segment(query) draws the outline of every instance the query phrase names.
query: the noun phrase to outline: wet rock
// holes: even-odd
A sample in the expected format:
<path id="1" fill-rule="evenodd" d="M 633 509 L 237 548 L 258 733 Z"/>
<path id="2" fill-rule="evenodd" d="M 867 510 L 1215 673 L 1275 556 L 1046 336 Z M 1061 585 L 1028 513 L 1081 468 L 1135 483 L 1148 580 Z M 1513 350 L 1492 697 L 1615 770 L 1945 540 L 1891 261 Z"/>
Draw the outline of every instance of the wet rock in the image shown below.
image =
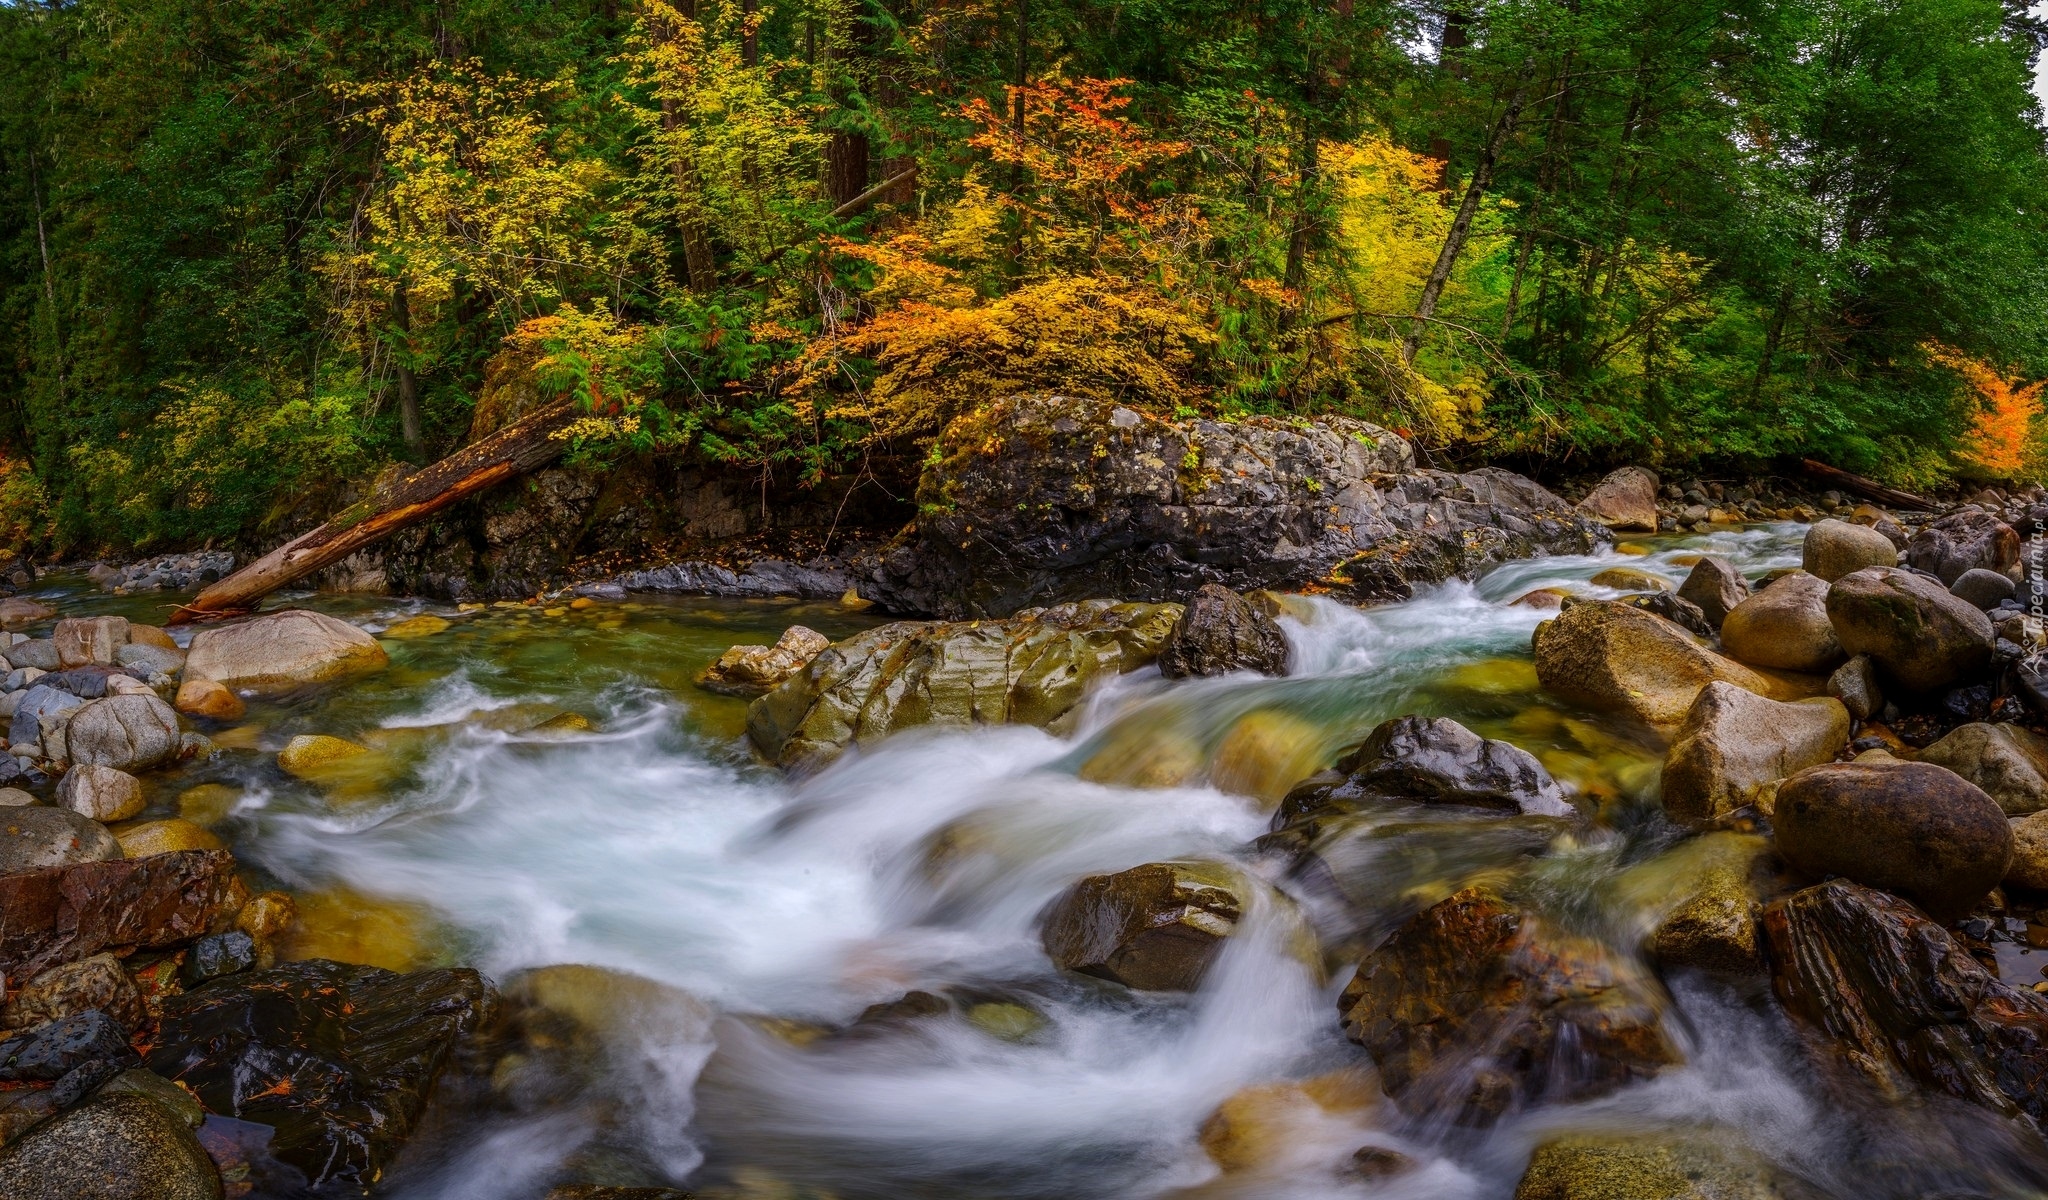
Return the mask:
<path id="1" fill-rule="evenodd" d="M 43 971 L 10 995 L 0 1011 L 0 1029 L 11 1032 L 32 1029 L 91 1010 L 103 1012 L 126 1029 L 139 1028 L 146 1016 L 141 995 L 118 959 L 110 953 L 102 953 Z"/>
<path id="2" fill-rule="evenodd" d="M 1724 652 L 1750 666 L 1810 673 L 1830 671 L 1845 658 L 1828 613 L 1829 584 L 1802 570 L 1783 576 L 1732 609 L 1719 632 Z"/>
<path id="3" fill-rule="evenodd" d="M 307 778 L 317 774 L 321 767 L 340 760 L 370 753 L 369 748 L 342 738 L 325 735 L 299 735 L 292 738 L 277 756 L 277 766 L 288 773 L 301 778 Z"/>
<path id="4" fill-rule="evenodd" d="M 116 695 L 90 702 L 74 713 L 66 724 L 64 738 L 70 760 L 75 764 L 108 767 L 126 771 L 144 770 L 175 759 L 180 751 L 180 733 L 175 710 L 153 695 Z"/>
<path id="5" fill-rule="evenodd" d="M 1669 726 L 1681 722 L 1702 687 L 1717 679 L 1760 694 L 1771 694 L 1775 685 L 1745 666 L 1708 650 L 1680 626 L 1628 606 L 1607 602 L 1574 605 L 1536 630 L 1533 641 L 1538 678 L 1548 692 L 1595 709 L 1624 712 L 1649 724 Z"/>
<path id="6" fill-rule="evenodd" d="M 1909 542 L 1903 555 L 1904 565 L 1936 575 L 1944 585 L 1953 585 L 1966 571 L 1982 568 L 2018 580 L 2020 544 L 2017 532 L 1990 513 L 1966 509 L 1950 513 L 1921 528 Z"/>
<path id="7" fill-rule="evenodd" d="M 1659 483 L 1655 474 L 1642 467 L 1622 467 L 1606 476 L 1577 505 L 1578 512 L 1616 531 L 1656 532 L 1658 525 L 1656 502 Z"/>
<path id="8" fill-rule="evenodd" d="M 430 970 L 401 975 L 371 967 L 312 960 L 220 980 L 163 1001 L 159 1038 L 146 1057 L 149 1069 L 193 1089 L 210 1111 L 272 1126 L 271 1154 L 304 1172 L 314 1188 L 368 1188 L 409 1136 L 457 1042 L 484 1022 L 496 1000 L 491 988 L 474 970 Z"/>
<path id="9" fill-rule="evenodd" d="M 831 644 L 829 639 L 806 627 L 797 624 L 786 629 L 773 646 L 737 645 L 728 649 L 696 679 L 697 685 L 715 693 L 750 697 L 765 694 L 799 671 Z"/>
<path id="10" fill-rule="evenodd" d="M 33 668 L 45 671 L 56 671 L 62 666 L 54 643 L 48 639 L 31 639 L 11 644 L 0 653 L 12 668 Z"/>
<path id="11" fill-rule="evenodd" d="M 230 689 L 276 692 L 307 684 L 322 683 L 382 669 L 389 659 L 374 639 L 356 627 L 323 614 L 302 610 L 286 610 L 257 616 L 231 625 L 208 627 L 195 634 L 186 660 L 186 677 L 211 679 Z"/>
<path id="12" fill-rule="evenodd" d="M 1773 818 L 1778 850 L 1789 865 L 1815 879 L 1838 875 L 1906 897 L 1943 922 L 1961 917 L 2002 879 L 2013 854 L 2013 838 L 2006 816 L 1986 793 L 1949 771 L 1926 763 L 1830 763 L 1799 772 L 1780 786 Z"/>
<path id="13" fill-rule="evenodd" d="M 71 768 L 59 783 L 56 794 L 58 804 L 92 820 L 103 822 L 125 820 L 140 813 L 145 805 L 142 783 L 129 773 L 109 767 L 83 764 Z"/>
<path id="14" fill-rule="evenodd" d="M 562 1184 L 550 1190 L 544 1200 L 693 1200 L 691 1193 L 663 1187 L 640 1187 L 587 1184 Z"/>
<path id="15" fill-rule="evenodd" d="M 1181 613 L 1181 606 L 1089 601 L 1058 606 L 1000 621 L 920 623 L 900 622 L 871 629 L 831 646 L 774 691 L 755 700 L 748 710 L 748 737 L 769 760 L 784 767 L 822 765 L 853 744 L 866 744 L 902 729 L 923 725 L 1025 724 L 1047 726 L 1073 709 L 1092 683 L 1152 663 Z"/>
<path id="16" fill-rule="evenodd" d="M 1765 1161 L 1728 1135 L 1725 1141 L 1699 1131 L 1670 1130 L 1653 1133 L 1597 1132 L 1556 1135 L 1538 1145 L 1514 1194 L 1514 1200 L 1781 1200 L 1776 1173 Z"/>
<path id="17" fill-rule="evenodd" d="M 1533 590 L 1522 595 L 1511 602 L 1512 606 L 1534 608 L 1544 610 L 1559 610 L 1566 600 L 1571 598 L 1571 593 L 1555 587 L 1546 587 Z"/>
<path id="18" fill-rule="evenodd" d="M 1748 975 L 1760 971 L 1762 963 L 1758 924 L 1762 877 L 1771 852 L 1767 838 L 1718 830 L 1682 844 L 1644 873 L 1652 879 L 1676 875 L 1684 877 L 1678 892 L 1685 898 L 1660 921 L 1650 939 L 1651 952 L 1660 966 L 1692 968 L 1727 975 Z"/>
<path id="19" fill-rule="evenodd" d="M 1676 734 L 1664 764 L 1662 803 L 1674 820 L 1695 826 L 1710 824 L 1740 808 L 1757 802 L 1769 787 L 1803 769 L 1831 761 L 1849 743 L 1850 717 L 1844 705 L 1829 697 L 1788 703 L 1771 700 L 1725 683 L 1714 682 L 1703 688 Z"/>
<path id="20" fill-rule="evenodd" d="M 1041 395 L 995 400 L 958 419 L 938 437 L 919 489 L 920 511 L 914 530 L 886 553 L 859 590 L 892 611 L 999 616 L 1030 606 L 1087 597 L 1177 601 L 1209 582 L 1239 591 L 1319 585 L 1349 599 L 1406 597 L 1413 588 L 1538 552 L 1586 553 L 1607 539 L 1605 530 L 1532 481 L 1492 467 L 1460 474 L 1417 470 L 1405 438 L 1343 417 L 1304 423 L 1261 419 L 1165 421 L 1106 400 Z"/>
<path id="21" fill-rule="evenodd" d="M 1838 579 L 1829 588 L 1825 608 L 1844 652 L 1851 655 L 1866 654 L 1878 664 L 1885 679 L 1908 692 L 1937 692 L 1966 681 L 1989 667 L 1994 633 L 1989 617 L 1928 579 L 1902 569 L 1867 568 Z"/>
<path id="22" fill-rule="evenodd" d="M 50 868 L 105 861 L 122 857 L 117 841 L 102 825 L 68 810 L 42 807 L 11 807 L 0 813 L 0 877 Z"/>
<path id="23" fill-rule="evenodd" d="M 2014 581 L 2006 575 L 1981 568 L 1974 568 L 1961 574 L 1950 587 L 1950 593 L 1980 609 L 1988 611 L 2014 597 L 2016 589 Z"/>
<path id="24" fill-rule="evenodd" d="M 103 1062 L 125 1065 L 134 1059 L 127 1030 L 105 1012 L 87 1009 L 0 1040 L 0 1082 L 57 1082 L 85 1064 Z"/>
<path id="25" fill-rule="evenodd" d="M 1577 815 L 1556 782 L 1533 755 L 1509 743 L 1483 738 L 1450 719 L 1409 716 L 1388 720 L 1375 728 L 1363 744 L 1337 765 L 1349 777 L 1332 792 L 1353 792 L 1428 804 L 1466 805 L 1536 815 L 1568 817 Z"/>
<path id="26" fill-rule="evenodd" d="M 178 818 L 167 818 L 124 825 L 112 831 L 127 858 L 140 859 L 157 855 L 189 851 L 221 850 L 225 845 L 219 837 L 194 823 Z"/>
<path id="27" fill-rule="evenodd" d="M 218 1172 L 191 1129 L 174 1113 L 150 1098 L 132 1094 L 105 1095 L 40 1125 L 0 1151 L 0 1194 L 12 1200 L 221 1200 L 223 1190 Z"/>
<path id="28" fill-rule="evenodd" d="M 1713 556 L 1703 556 L 1693 567 L 1676 592 L 1677 596 L 1697 606 L 1716 633 L 1728 614 L 1750 595 L 1749 583 L 1724 559 Z"/>
<path id="29" fill-rule="evenodd" d="M 2038 812 L 2024 817 L 2011 818 L 2010 823 L 2014 839 L 2014 854 L 2002 882 L 2005 887 L 2016 887 L 2034 891 L 2048 891 L 2048 812 Z"/>
<path id="30" fill-rule="evenodd" d="M 1704 612 L 1697 606 L 1669 591 L 1657 591 L 1621 597 L 1619 602 L 1663 618 L 1702 638 L 1713 638 L 1717 628 L 1706 619 Z"/>
<path id="31" fill-rule="evenodd" d="M 1192 991 L 1244 913 L 1246 880 L 1235 870 L 1210 862 L 1168 862 L 1146 864 L 1113 874 L 1087 877 L 1073 886 L 1048 909 L 1041 923 L 1041 943 L 1057 967 L 1107 979 L 1139 990 Z"/>
<path id="32" fill-rule="evenodd" d="M 453 625 L 448 619 L 434 614 L 422 613 L 393 623 L 385 628 L 378 636 L 390 639 L 405 640 L 429 636 L 446 631 Z"/>
<path id="33" fill-rule="evenodd" d="M 1851 658 L 1829 676 L 1827 694 L 1839 700 L 1853 717 L 1860 721 L 1868 721 L 1883 708 L 1884 698 L 1879 682 L 1875 663 L 1868 655 L 1860 654 Z"/>
<path id="34" fill-rule="evenodd" d="M 118 648 L 115 655 L 115 661 L 118 666 L 140 672 L 145 675 L 175 675 L 183 669 L 185 658 L 183 651 L 174 648 L 166 649 L 152 645 L 130 644 Z"/>
<path id="35" fill-rule="evenodd" d="M 236 721 L 246 714 L 246 705 L 235 693 L 217 682 L 209 679 L 185 678 L 180 684 L 175 697 L 175 707 L 178 712 L 217 721 Z"/>
<path id="36" fill-rule="evenodd" d="M 1974 723 L 1961 725 L 1921 751 L 1917 760 L 1949 769 L 1988 793 L 2008 816 L 2022 816 L 2048 808 L 2048 738 L 2018 725 Z"/>
<path id="37" fill-rule="evenodd" d="M 181 974 L 186 986 L 192 987 L 220 977 L 248 970 L 256 965 L 256 949 L 254 939 L 247 933 L 237 930 L 198 938 L 188 950 Z"/>
<path id="38" fill-rule="evenodd" d="M 1276 676 L 1285 675 L 1290 657 L 1289 643 L 1276 621 L 1230 590 L 1215 584 L 1206 584 L 1195 592 L 1162 648 L 1158 662 L 1162 674 L 1169 678 L 1225 675 L 1241 670 Z"/>
<path id="39" fill-rule="evenodd" d="M 40 602 L 24 597 L 0 597 L 0 630 L 12 630 L 44 620 L 56 615 L 56 610 Z"/>
<path id="40" fill-rule="evenodd" d="M 67 691 L 40 683 L 28 689 L 17 703 L 11 716 L 8 741 L 18 754 L 21 747 L 29 747 L 40 756 L 45 750 L 45 738 L 57 734 L 76 711 L 84 706 L 84 701 Z"/>
<path id="41" fill-rule="evenodd" d="M 1347 1037 L 1365 1047 L 1379 1069 L 1383 1088 L 1407 1111 L 1447 1115 L 1464 1124 L 1487 1124 L 1530 1101 L 1575 1101 L 1599 1096 L 1681 1060 L 1660 1024 L 1665 999 L 1653 976 L 1595 943 L 1552 929 L 1485 888 L 1467 888 L 1410 920 L 1362 962 L 1340 1001 Z"/>
<path id="42" fill-rule="evenodd" d="M 1827 583 L 1866 567 L 1892 567 L 1898 564 L 1898 550 L 1889 539 L 1875 529 L 1834 519 L 1818 521 L 1809 528 L 1802 545 L 1802 567 L 1806 572 Z"/>
<path id="43" fill-rule="evenodd" d="M 1775 991 L 1788 1013 L 1812 1034 L 1828 1063 L 1845 1061 L 1894 1095 L 1908 1095 L 1918 1086 L 2039 1122 L 2048 1117 L 2048 997 L 2003 984 L 1942 928 L 1907 901 L 1840 878 L 1802 891 L 1766 907 L 1764 925 Z"/>
<path id="44" fill-rule="evenodd" d="M 1210 760 L 1209 782 L 1220 791 L 1252 797 L 1268 804 L 1279 802 L 1294 786 L 1328 762 L 1325 732 L 1320 726 L 1281 710 L 1256 710 L 1237 720 L 1217 743 Z M 1133 762 L 1140 776 L 1154 772 L 1167 765 L 1168 758 L 1147 755 Z"/>
<path id="45" fill-rule="evenodd" d="M 1370 1127 L 1370 1118 L 1383 1101 L 1368 1071 L 1343 1069 L 1303 1079 L 1253 1085 L 1230 1095 L 1203 1123 L 1198 1136 L 1204 1151 L 1227 1174 L 1309 1168 L 1326 1162 L 1330 1127 L 1339 1121 L 1357 1126 L 1360 1134 Z"/>
<path id="46" fill-rule="evenodd" d="M 52 637 L 58 656 L 60 669 L 96 664 L 109 665 L 114 664 L 116 651 L 128 642 L 129 621 L 123 616 L 61 619 L 55 626 Z"/>
<path id="47" fill-rule="evenodd" d="M 1848 518 L 1849 523 L 1870 528 L 1887 538 L 1896 550 L 1903 551 L 1910 541 L 1910 536 L 1899 522 L 1885 511 L 1871 504 L 1866 503 L 1857 505 Z"/>
<path id="48" fill-rule="evenodd" d="M 1593 575 L 1588 581 L 1591 585 L 1627 591 L 1665 591 L 1670 589 L 1670 582 L 1661 576 L 1636 567 L 1621 566 L 1607 568 Z"/>
<path id="49" fill-rule="evenodd" d="M 0 969 L 10 978 L 32 978 L 50 967 L 87 958 L 104 951 L 178 945 L 227 924 L 247 897 L 235 875 L 233 858 L 223 851 L 190 851 L 142 859 L 89 862 L 0 877 Z"/>

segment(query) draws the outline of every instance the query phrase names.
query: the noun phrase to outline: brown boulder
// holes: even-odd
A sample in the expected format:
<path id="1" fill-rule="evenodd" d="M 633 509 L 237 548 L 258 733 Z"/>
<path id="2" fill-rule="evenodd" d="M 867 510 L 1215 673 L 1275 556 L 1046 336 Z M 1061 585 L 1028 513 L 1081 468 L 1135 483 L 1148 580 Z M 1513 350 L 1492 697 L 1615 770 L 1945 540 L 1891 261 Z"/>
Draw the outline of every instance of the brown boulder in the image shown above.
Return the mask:
<path id="1" fill-rule="evenodd" d="M 2018 725 L 1973 723 L 1961 725 L 1921 751 L 1916 760 L 1949 769 L 1984 790 L 2008 816 L 2021 816 L 2048 809 L 2048 738 Z"/>
<path id="2" fill-rule="evenodd" d="M 1732 610 L 1748 598 L 1750 591 L 1748 583 L 1734 567 L 1724 559 L 1713 556 L 1703 556 L 1695 564 L 1677 591 L 1678 596 L 1699 608 L 1707 622 L 1717 630 Z"/>
<path id="3" fill-rule="evenodd" d="M 1890 567 L 1897 565 L 1898 555 L 1893 543 L 1882 533 L 1871 527 L 1835 520 L 1823 520 L 1810 527 L 1802 544 L 1802 567 L 1806 571 L 1827 583 L 1855 571 L 1870 566 Z"/>
<path id="4" fill-rule="evenodd" d="M 1485 888 L 1467 888 L 1413 918 L 1363 961 L 1340 999 L 1347 1037 L 1368 1049 L 1388 1094 L 1410 1111 L 1446 1114 L 1464 1124 L 1486 1124 L 1529 1101 L 1594 1098 L 1681 1060 L 1660 1022 L 1666 997 L 1652 975 L 1593 941 L 1555 930 Z"/>
<path id="5" fill-rule="evenodd" d="M 162 947 L 181 943 L 226 926 L 247 897 L 235 876 L 233 857 L 223 851 L 190 851 L 149 857 L 87 863 L 0 877 L 0 968 L 9 979 L 32 978 L 52 966 L 83 959 L 104 951 Z"/>
<path id="6" fill-rule="evenodd" d="M 1756 667 L 1810 673 L 1830 671 L 1845 658 L 1830 620 L 1827 609 L 1828 584 L 1813 575 L 1801 570 L 1779 578 L 1732 609 L 1719 628 L 1723 651 L 1740 662 Z"/>
<path id="7" fill-rule="evenodd" d="M 175 708 L 180 713 L 220 721 L 237 720 L 246 714 L 246 707 L 243 701 L 224 685 L 209 679 L 187 678 L 181 682 L 175 696 Z"/>
<path id="8" fill-rule="evenodd" d="M 1905 564 L 1938 576 L 1944 585 L 1951 585 L 1970 569 L 1986 569 L 2015 580 L 2019 579 L 2020 540 L 2016 531 L 1992 514 L 1976 510 L 1961 510 L 1938 519 L 1921 528 L 1910 540 L 1903 556 Z"/>
<path id="9" fill-rule="evenodd" d="M 111 953 L 103 952 L 82 960 L 50 968 L 17 989 L 0 1009 L 0 1031 L 11 1032 L 27 1030 L 90 1010 L 103 1011 L 129 1030 L 138 1029 L 147 1017 L 142 998 L 120 961 Z"/>
<path id="10" fill-rule="evenodd" d="M 1239 671 L 1250 671 L 1273 676 L 1285 675 L 1290 657 L 1290 645 L 1276 620 L 1235 593 L 1217 584 L 1204 584 L 1189 601 L 1160 652 L 1158 663 L 1161 673 L 1168 678 L 1224 675 Z"/>
<path id="11" fill-rule="evenodd" d="M 0 629 L 14 629 L 48 619 L 56 614 L 56 610 L 30 598 L 17 596 L 0 598 Z"/>
<path id="12" fill-rule="evenodd" d="M 1746 666 L 1717 654 L 1676 624 L 1625 604 L 1609 602 L 1575 604 L 1537 628 L 1532 641 L 1539 683 L 1551 693 L 1596 709 L 1624 712 L 1652 725 L 1671 726 L 1681 722 L 1702 688 L 1716 679 L 1761 694 L 1774 694 L 1778 686 Z"/>
<path id="13" fill-rule="evenodd" d="M 1794 775 L 1778 788 L 1773 827 L 1780 853 L 1789 865 L 1815 879 L 1838 875 L 1911 899 L 1938 920 L 1949 921 L 1963 916 L 2004 877 L 2013 853 L 2013 836 L 2006 816 L 1985 792 L 1944 768 L 1917 762 L 1862 762 L 1819 765 Z"/>
<path id="14" fill-rule="evenodd" d="M 1229 867 L 1203 862 L 1148 863 L 1119 873 L 1083 878 L 1050 907 L 1041 924 L 1041 939 L 1047 953 L 1058 967 L 1122 983 L 1137 990 L 1192 991 L 1244 913 L 1246 880 Z"/>
<path id="15" fill-rule="evenodd" d="M 1663 804 L 1674 820 L 1693 825 L 1709 824 L 1737 809 L 1756 802 L 1768 787 L 1798 771 L 1830 761 L 1849 743 L 1850 717 L 1840 702 L 1826 697 L 1785 704 L 1718 681 L 1702 689 L 1670 746 L 1663 773 Z"/>
<path id="16" fill-rule="evenodd" d="M 62 669 L 93 665 L 110 665 L 116 662 L 116 652 L 129 641 L 129 621 L 116 615 L 85 618 L 72 618 L 58 621 L 51 636 Z"/>
<path id="17" fill-rule="evenodd" d="M 825 636 L 801 625 L 793 625 L 784 631 L 773 646 L 737 645 L 729 648 L 695 680 L 697 686 L 719 694 L 750 697 L 764 694 L 801 669 L 832 643 Z"/>
<path id="18" fill-rule="evenodd" d="M 1936 692 L 1968 680 L 1989 667 L 1995 634 L 1988 616 L 1931 580 L 1897 568 L 1866 568 L 1837 579 L 1828 589 L 1825 609 L 1845 654 L 1867 654 L 1876 662 L 1885 678 L 1909 692 Z"/>
<path id="19" fill-rule="evenodd" d="M 1615 530 L 1626 531 L 1655 532 L 1659 523 L 1656 506 L 1658 477 L 1642 467 L 1628 466 L 1612 472 L 1601 480 L 1576 507 L 1578 512 Z"/>

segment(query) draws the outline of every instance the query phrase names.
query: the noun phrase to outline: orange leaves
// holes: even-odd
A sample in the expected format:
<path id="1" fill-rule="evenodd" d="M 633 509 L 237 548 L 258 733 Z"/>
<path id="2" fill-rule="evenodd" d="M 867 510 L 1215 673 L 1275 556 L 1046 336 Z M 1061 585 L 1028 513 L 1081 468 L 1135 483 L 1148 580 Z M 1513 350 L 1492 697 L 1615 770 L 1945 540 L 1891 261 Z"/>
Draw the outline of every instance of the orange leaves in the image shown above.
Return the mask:
<path id="1" fill-rule="evenodd" d="M 1006 89 L 1010 105 L 1024 100 L 1024 128 L 1020 137 L 1009 114 L 999 114 L 982 98 L 966 103 L 962 113 L 981 127 L 968 143 L 986 152 L 1000 164 L 1021 166 L 1042 184 L 1106 207 L 1108 215 L 1124 220 L 1136 219 L 1146 208 L 1128 186 L 1127 177 L 1187 152 L 1188 143 L 1151 138 L 1141 126 L 1119 114 L 1131 101 L 1114 93 L 1130 80 L 1053 80 Z"/>
<path id="2" fill-rule="evenodd" d="M 1959 374 L 1972 391 L 1975 406 L 1959 452 L 1965 463 L 1986 476 L 2001 479 L 2017 478 L 2038 464 L 2040 455 L 2036 427 L 2042 412 L 2042 395 L 2048 380 L 2022 385 L 2008 379 L 1984 362 L 1950 348 L 1936 344 L 1926 348 L 1933 361 Z"/>

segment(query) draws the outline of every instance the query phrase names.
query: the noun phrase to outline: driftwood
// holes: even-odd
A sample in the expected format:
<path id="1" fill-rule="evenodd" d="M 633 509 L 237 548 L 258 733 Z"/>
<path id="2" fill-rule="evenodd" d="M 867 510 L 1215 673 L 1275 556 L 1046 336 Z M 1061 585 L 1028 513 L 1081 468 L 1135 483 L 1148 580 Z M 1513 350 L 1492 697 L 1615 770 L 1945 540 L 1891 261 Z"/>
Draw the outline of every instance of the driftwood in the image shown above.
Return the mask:
<path id="1" fill-rule="evenodd" d="M 1803 469 L 1817 479 L 1834 486 L 1896 508 L 1933 512 L 1937 506 L 1934 502 L 1918 495 L 1889 487 L 1868 478 L 1809 459 L 1801 459 Z"/>
<path id="2" fill-rule="evenodd" d="M 567 443 L 553 436 L 576 419 L 579 411 L 572 400 L 563 399 L 536 409 L 511 425 L 389 485 L 315 529 L 291 541 L 207 588 L 170 618 L 171 625 L 252 612 L 264 596 L 485 489 L 542 467 L 563 453 Z"/>

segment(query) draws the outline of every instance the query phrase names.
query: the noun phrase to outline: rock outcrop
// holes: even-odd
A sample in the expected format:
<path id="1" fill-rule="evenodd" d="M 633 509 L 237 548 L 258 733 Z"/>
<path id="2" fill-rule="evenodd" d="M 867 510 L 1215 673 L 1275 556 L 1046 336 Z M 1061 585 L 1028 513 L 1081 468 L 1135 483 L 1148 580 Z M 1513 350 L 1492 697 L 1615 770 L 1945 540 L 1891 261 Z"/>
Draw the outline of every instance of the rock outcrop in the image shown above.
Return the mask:
<path id="1" fill-rule="evenodd" d="M 748 707 L 748 734 L 755 747 L 772 762 L 785 766 L 821 766 L 851 745 L 869 743 L 898 730 L 923 725 L 1024 724 L 1047 726 L 1072 710 L 1094 681 L 1153 663 L 1183 609 L 1178 604 L 1125 604 L 1101 600 L 1062 605 L 1002 621 L 900 622 L 871 629 L 827 648 L 795 675 Z"/>
<path id="2" fill-rule="evenodd" d="M 1587 552 L 1607 537 L 1605 530 L 1529 479 L 1491 468 L 1460 474 L 1417 470 L 1407 441 L 1384 429 L 1341 418 L 1296 423 L 1260 418 L 1240 422 L 1162 420 L 1109 401 L 1025 395 L 997 402 L 955 421 L 940 437 L 920 485 L 918 522 L 859 589 L 893 611 L 1000 616 L 1034 605 L 1099 596 L 1158 601 L 1182 599 L 1209 582 L 1238 591 L 1316 584 L 1355 600 L 1404 598 L 1413 588 L 1539 552 Z"/>

